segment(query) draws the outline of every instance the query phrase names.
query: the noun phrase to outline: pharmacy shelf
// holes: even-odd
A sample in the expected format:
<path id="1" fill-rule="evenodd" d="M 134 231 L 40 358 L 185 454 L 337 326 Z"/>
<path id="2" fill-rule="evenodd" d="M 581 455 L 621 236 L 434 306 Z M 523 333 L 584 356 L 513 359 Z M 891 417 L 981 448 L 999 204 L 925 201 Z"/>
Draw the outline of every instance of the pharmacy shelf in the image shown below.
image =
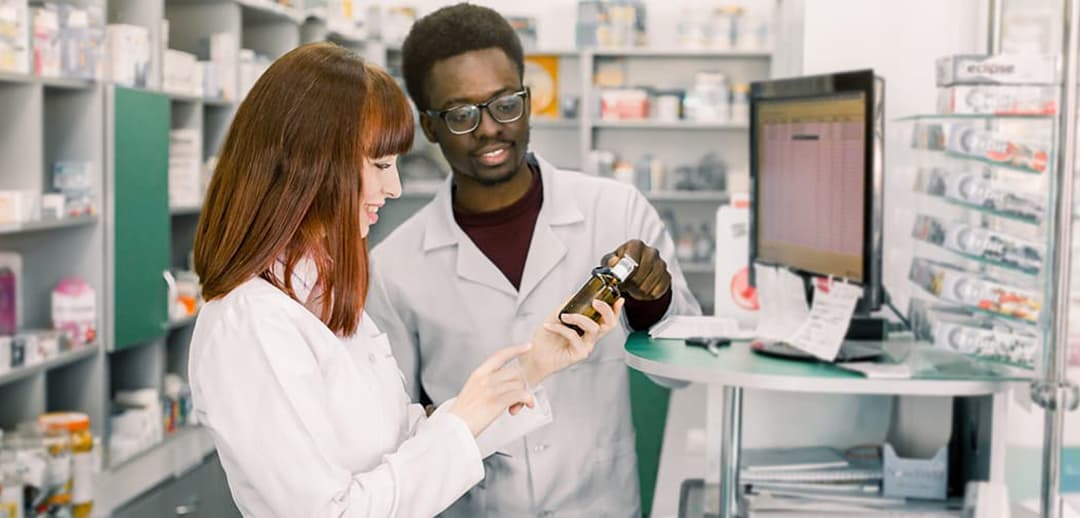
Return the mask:
<path id="1" fill-rule="evenodd" d="M 24 366 L 13 369 L 0 375 L 0 386 L 23 379 L 30 377 L 40 372 L 44 372 L 78 362 L 96 355 L 99 349 L 98 344 L 91 344 L 77 349 L 61 353 L 55 357 L 45 361 L 29 366 Z"/>
<path id="2" fill-rule="evenodd" d="M 202 103 L 203 101 L 204 106 L 215 107 L 229 107 L 233 106 L 233 102 L 225 99 L 219 98 L 211 98 L 203 98 Z"/>
<path id="3" fill-rule="evenodd" d="M 107 516 L 124 504 L 133 500 L 158 485 L 172 478 L 183 474 L 198 466 L 215 451 L 212 437 L 206 429 L 196 426 L 181 429 L 168 436 L 159 444 L 128 459 L 116 466 L 112 466 L 95 477 L 95 502 L 93 516 Z"/>
<path id="4" fill-rule="evenodd" d="M 715 265 L 710 262 L 705 262 L 691 261 L 689 262 L 679 263 L 685 273 L 694 273 L 698 274 L 707 273 L 713 273 L 715 270 Z"/>
<path id="5" fill-rule="evenodd" d="M 526 51 L 526 56 L 556 56 L 564 58 L 578 58 L 582 56 L 584 52 L 576 49 L 537 49 L 537 50 Z"/>
<path id="6" fill-rule="evenodd" d="M 201 211 L 201 204 L 196 206 L 176 206 L 170 207 L 170 214 L 174 216 L 178 216 L 199 214 Z"/>
<path id="7" fill-rule="evenodd" d="M 304 19 L 304 14 L 297 9 L 284 6 L 268 0 L 235 0 L 243 9 L 242 15 L 246 21 L 256 22 L 279 21 L 288 21 L 299 25 Z"/>
<path id="8" fill-rule="evenodd" d="M 169 322 L 167 326 L 169 330 L 174 330 L 182 328 L 193 325 L 197 318 L 197 314 L 189 317 L 178 319 L 174 319 Z"/>
<path id="9" fill-rule="evenodd" d="M 749 131 L 749 126 L 745 123 L 728 123 L 714 122 L 680 121 L 636 120 L 601 120 L 590 123 L 592 127 L 600 129 L 629 129 L 670 130 L 684 131 L 689 130 L 720 130 Z"/>
<path id="10" fill-rule="evenodd" d="M 595 57 L 615 58 L 620 57 L 670 58 L 749 59 L 757 59 L 764 60 L 771 59 L 772 55 L 770 51 L 748 50 L 689 49 L 672 48 L 668 49 L 638 48 L 626 48 L 622 49 L 595 49 L 587 52 Z"/>
<path id="11" fill-rule="evenodd" d="M 87 89 L 92 87 L 97 83 L 91 80 L 56 77 L 42 77 L 31 74 L 27 74 L 11 72 L 4 72 L 0 71 L 0 83 L 8 83 L 41 84 L 47 88 L 62 89 Z"/>
<path id="12" fill-rule="evenodd" d="M 580 126 L 580 121 L 575 119 L 550 118 L 538 117 L 532 117 L 530 120 L 531 127 L 535 129 L 539 128 L 552 129 L 578 129 Z"/>
<path id="13" fill-rule="evenodd" d="M 163 94 L 169 97 L 172 101 L 176 102 L 195 103 L 199 103 L 203 102 L 203 98 L 200 96 L 180 93 L 174 92 L 162 91 Z"/>
<path id="14" fill-rule="evenodd" d="M 729 194 L 724 191 L 652 191 L 645 193 L 649 201 L 666 202 L 693 202 L 724 203 L 729 200 Z"/>
<path id="15" fill-rule="evenodd" d="M 0 225 L 0 235 L 9 235 L 52 230 L 88 226 L 98 223 L 98 215 L 90 215 L 50 220 L 43 220 L 23 223 Z"/>

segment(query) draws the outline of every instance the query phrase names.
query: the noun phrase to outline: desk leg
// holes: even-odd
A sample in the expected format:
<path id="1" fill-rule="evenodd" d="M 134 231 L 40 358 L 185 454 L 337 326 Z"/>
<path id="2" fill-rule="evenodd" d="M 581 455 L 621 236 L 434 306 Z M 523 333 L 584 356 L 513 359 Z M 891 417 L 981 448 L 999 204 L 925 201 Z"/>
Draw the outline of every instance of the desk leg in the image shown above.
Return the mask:
<path id="1" fill-rule="evenodd" d="M 739 462 L 741 445 L 742 417 L 742 408 L 743 388 L 726 386 L 723 389 L 724 408 L 723 412 L 721 461 L 722 471 L 720 483 L 720 518 L 733 518 L 738 516 Z"/>

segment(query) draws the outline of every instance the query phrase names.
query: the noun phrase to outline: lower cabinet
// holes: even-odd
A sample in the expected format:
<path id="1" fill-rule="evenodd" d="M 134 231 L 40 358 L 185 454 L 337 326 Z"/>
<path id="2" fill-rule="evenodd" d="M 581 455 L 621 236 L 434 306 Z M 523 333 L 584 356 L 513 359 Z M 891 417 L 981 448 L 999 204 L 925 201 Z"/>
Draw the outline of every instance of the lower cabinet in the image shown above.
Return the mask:
<path id="1" fill-rule="evenodd" d="M 177 478 L 165 483 L 119 509 L 113 513 L 113 518 L 196 517 L 201 518 L 240 518 L 241 515 L 235 506 L 229 492 L 224 472 L 216 454 L 197 467 Z"/>

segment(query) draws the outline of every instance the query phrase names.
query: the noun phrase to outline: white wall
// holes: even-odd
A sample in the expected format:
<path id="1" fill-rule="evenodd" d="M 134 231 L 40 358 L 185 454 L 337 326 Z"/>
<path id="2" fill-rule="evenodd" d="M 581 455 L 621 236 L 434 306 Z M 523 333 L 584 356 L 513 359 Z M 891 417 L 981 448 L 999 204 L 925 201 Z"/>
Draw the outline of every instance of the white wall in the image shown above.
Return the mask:
<path id="1" fill-rule="evenodd" d="M 813 0 L 805 8 L 802 74 L 811 74 L 872 67 L 886 82 L 885 106 L 887 146 L 886 153 L 885 283 L 902 311 L 906 309 L 910 289 L 907 274 L 911 258 L 912 178 L 905 174 L 897 145 L 904 145 L 896 137 L 902 130 L 901 124 L 890 122 L 899 117 L 935 111 L 936 95 L 934 60 L 941 56 L 960 53 L 982 53 L 986 51 L 986 0 L 911 0 L 903 2 L 846 0 Z"/>

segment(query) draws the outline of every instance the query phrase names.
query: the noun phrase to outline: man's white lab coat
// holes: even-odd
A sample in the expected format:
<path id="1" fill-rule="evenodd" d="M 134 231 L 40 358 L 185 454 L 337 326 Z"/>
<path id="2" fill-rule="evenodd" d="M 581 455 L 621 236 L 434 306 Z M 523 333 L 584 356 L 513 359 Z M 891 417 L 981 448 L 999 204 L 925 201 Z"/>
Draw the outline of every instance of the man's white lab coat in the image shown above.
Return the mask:
<path id="1" fill-rule="evenodd" d="M 658 249 L 671 272 L 673 296 L 669 313 L 701 314 L 675 258 L 673 241 L 654 208 L 636 188 L 611 180 L 558 169 L 539 159 L 544 202 L 538 216 L 519 289 L 514 286 L 457 225 L 452 214 L 451 180 L 447 181 L 434 200 L 389 235 L 373 252 L 373 272 L 367 309 L 388 336 L 414 399 L 422 387 L 437 405 L 454 396 L 475 366 L 496 349 L 528 341 L 541 322 L 581 286 L 603 256 L 634 237 Z M 461 517 L 541 515 L 595 517 L 605 516 L 626 517 L 641 514 L 634 434 L 631 421 L 627 366 L 624 362 L 624 344 L 629 331 L 624 322 L 600 342 L 589 359 L 543 382 L 557 420 L 485 459 L 487 477 L 442 516 Z"/>

